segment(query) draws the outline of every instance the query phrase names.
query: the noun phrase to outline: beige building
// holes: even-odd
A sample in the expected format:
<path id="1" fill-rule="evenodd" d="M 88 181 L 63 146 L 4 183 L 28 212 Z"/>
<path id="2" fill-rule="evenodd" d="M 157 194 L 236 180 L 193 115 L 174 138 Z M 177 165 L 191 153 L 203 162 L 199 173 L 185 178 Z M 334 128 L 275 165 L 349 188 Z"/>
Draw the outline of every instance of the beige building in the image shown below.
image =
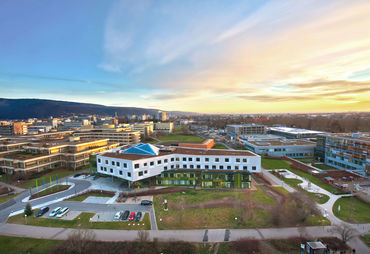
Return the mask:
<path id="1" fill-rule="evenodd" d="M 171 133 L 173 130 L 174 126 L 172 122 L 157 122 L 156 124 L 155 122 L 154 128 L 156 132 L 162 132 Z"/>
<path id="2" fill-rule="evenodd" d="M 69 136 L 63 138 L 45 139 L 46 138 L 38 139 L 34 138 L 24 139 L 0 139 L 0 170 L 5 173 L 24 172 L 39 172 L 46 169 L 61 167 L 72 169 L 76 169 L 89 164 L 89 155 L 95 153 L 105 151 L 116 147 L 120 144 L 114 142 L 110 142 L 108 139 L 86 140 L 81 140 L 75 137 Z"/>
<path id="3" fill-rule="evenodd" d="M 101 138 L 105 139 L 109 139 L 109 141 L 113 142 L 117 142 L 121 144 L 121 145 L 126 144 L 135 144 L 140 142 L 140 132 L 138 131 L 131 131 L 131 128 L 115 128 L 114 125 L 107 125 L 99 128 L 83 129 L 81 129 L 77 131 L 72 135 L 76 137 L 80 137 L 83 139 L 101 139 Z"/>
<path id="4" fill-rule="evenodd" d="M 145 122 L 143 123 L 134 123 L 132 126 L 132 130 L 135 131 L 139 131 L 141 135 L 146 136 L 148 136 L 152 134 L 154 130 L 154 126 L 153 122 Z"/>

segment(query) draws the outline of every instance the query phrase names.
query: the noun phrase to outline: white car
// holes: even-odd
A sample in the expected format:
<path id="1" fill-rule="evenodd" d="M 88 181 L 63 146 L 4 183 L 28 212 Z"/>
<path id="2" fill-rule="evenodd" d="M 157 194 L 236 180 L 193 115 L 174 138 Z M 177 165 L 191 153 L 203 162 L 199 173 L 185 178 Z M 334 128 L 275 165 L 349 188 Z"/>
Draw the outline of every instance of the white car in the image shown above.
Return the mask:
<path id="1" fill-rule="evenodd" d="M 121 211 L 117 212 L 114 216 L 114 220 L 120 220 L 120 218 L 123 213 L 124 212 Z"/>
<path id="2" fill-rule="evenodd" d="M 52 211 L 49 215 L 50 217 L 54 217 L 59 211 L 60 209 L 61 211 L 62 207 L 58 207 L 53 210 Z"/>
<path id="3" fill-rule="evenodd" d="M 58 218 L 60 218 L 69 212 L 69 208 L 67 207 L 65 207 L 59 211 L 56 216 Z"/>

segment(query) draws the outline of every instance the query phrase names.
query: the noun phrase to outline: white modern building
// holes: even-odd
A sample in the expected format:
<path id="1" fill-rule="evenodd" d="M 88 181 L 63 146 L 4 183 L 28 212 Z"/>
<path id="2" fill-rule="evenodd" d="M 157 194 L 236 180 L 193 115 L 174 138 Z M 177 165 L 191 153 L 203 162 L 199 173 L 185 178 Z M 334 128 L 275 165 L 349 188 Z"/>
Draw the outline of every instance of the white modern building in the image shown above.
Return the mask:
<path id="1" fill-rule="evenodd" d="M 98 173 L 112 176 L 134 182 L 155 177 L 161 178 L 156 183 L 162 185 L 187 185 L 207 187 L 226 187 L 245 188 L 250 187 L 250 173 L 254 173 L 261 172 L 261 157 L 249 151 L 214 149 L 181 148 L 179 147 L 158 147 L 148 144 L 141 143 L 135 146 L 128 146 L 123 149 L 117 149 L 97 156 L 97 169 Z M 218 185 L 213 184 L 210 179 L 218 179 L 218 182 L 225 182 L 224 184 Z"/>
<path id="2" fill-rule="evenodd" d="M 320 131 L 311 130 L 295 128 L 285 127 L 269 127 L 268 129 L 268 133 L 284 137 L 292 139 L 301 139 L 305 138 L 306 139 L 311 138 L 315 138 L 320 134 L 324 134 L 324 132 Z"/>

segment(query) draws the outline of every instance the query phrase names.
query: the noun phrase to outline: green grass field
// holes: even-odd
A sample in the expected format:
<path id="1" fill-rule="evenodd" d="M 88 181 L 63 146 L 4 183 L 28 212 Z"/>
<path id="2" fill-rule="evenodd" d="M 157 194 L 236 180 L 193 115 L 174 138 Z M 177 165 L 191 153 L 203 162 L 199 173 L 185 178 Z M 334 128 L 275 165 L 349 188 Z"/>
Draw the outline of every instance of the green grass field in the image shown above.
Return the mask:
<path id="1" fill-rule="evenodd" d="M 213 149 L 228 149 L 225 145 L 220 143 L 216 143 L 213 147 Z"/>
<path id="2" fill-rule="evenodd" d="M 15 194 L 0 196 L 0 204 L 4 203 L 13 198 L 17 196 L 18 195 L 20 194 L 18 193 L 19 194 Z"/>
<path id="3" fill-rule="evenodd" d="M 98 222 L 90 222 L 90 218 L 91 218 L 96 214 L 83 212 L 73 220 L 52 219 L 46 218 L 38 218 L 34 216 L 29 216 L 27 220 L 29 225 L 49 227 L 74 228 L 82 228 L 101 229 L 134 230 L 146 230 L 150 229 L 150 221 L 148 213 L 145 214 L 142 220 L 138 226 L 135 222 L 120 221 Z M 7 223 L 18 224 L 25 224 L 24 213 L 17 215 L 13 216 L 8 219 Z M 34 214 L 38 211 L 35 209 Z M 133 223 L 137 225 L 133 226 Z"/>
<path id="4" fill-rule="evenodd" d="M 184 135 L 170 134 L 157 138 L 163 142 L 175 142 L 192 143 L 200 143 L 204 141 L 205 139 L 195 135 Z"/>
<path id="5" fill-rule="evenodd" d="M 48 253 L 59 244 L 63 241 L 58 240 L 54 240 L 40 239 L 20 237 L 4 236 L 0 236 L 0 253 L 9 254 L 18 254 L 22 253 L 37 254 L 44 254 Z"/>
<path id="6" fill-rule="evenodd" d="M 362 235 L 361 238 L 364 243 L 367 244 L 368 247 L 370 247 L 370 234 L 366 234 L 368 235 Z"/>
<path id="7" fill-rule="evenodd" d="M 297 160 L 304 163 L 308 164 L 309 163 L 313 163 L 315 161 L 314 158 L 310 157 L 312 158 L 294 158 Z"/>
<path id="8" fill-rule="evenodd" d="M 113 195 L 102 193 L 88 193 L 81 195 L 67 199 L 65 200 L 68 201 L 76 201 L 81 202 L 85 200 L 87 198 L 91 196 L 96 197 L 113 197 Z"/>
<path id="9" fill-rule="evenodd" d="M 362 201 L 355 197 L 345 197 L 338 199 L 334 204 L 333 209 L 333 213 L 339 218 L 347 222 L 354 223 L 369 223 L 370 221 L 370 205 Z M 340 211 L 338 211 L 338 207 L 340 204 Z"/>
<path id="10" fill-rule="evenodd" d="M 337 170 L 337 169 L 331 166 L 323 164 L 313 164 L 314 167 L 324 170 Z"/>
<path id="11" fill-rule="evenodd" d="M 245 220 L 240 219 L 246 213 L 246 209 L 242 205 L 247 198 L 262 205 L 271 205 L 275 203 L 275 200 L 266 195 L 259 187 L 257 191 L 252 191 L 248 198 L 245 194 L 245 191 L 228 191 L 194 190 L 189 190 L 184 193 L 174 193 L 155 196 L 154 202 L 158 227 L 161 229 L 181 229 L 220 228 L 239 228 L 268 227 L 271 223 L 269 212 L 266 210 L 254 209 L 252 218 Z M 200 203 L 208 201 L 217 201 L 229 198 L 234 198 L 241 201 L 233 207 L 226 207 L 203 208 Z M 181 203 L 195 205 L 200 204 L 199 208 L 189 209 L 181 209 L 177 210 L 170 208 L 166 212 L 161 205 L 165 198 L 170 204 L 181 205 Z M 235 217 L 238 218 L 235 222 Z"/>
<path id="12" fill-rule="evenodd" d="M 50 194 L 51 194 L 63 191 L 68 189 L 71 185 L 60 185 L 58 184 L 43 190 L 37 193 L 36 192 L 37 196 L 38 197 L 34 197 L 36 198 L 46 196 Z"/>
<path id="13" fill-rule="evenodd" d="M 303 178 L 305 178 L 313 183 L 330 192 L 334 194 L 345 194 L 346 192 L 336 188 L 333 186 L 324 182 L 312 175 L 305 172 L 299 170 L 293 169 L 290 167 L 290 163 L 284 160 L 280 159 L 275 159 L 263 158 L 262 156 L 261 164 L 262 162 L 262 167 L 266 169 L 286 169 Z"/>

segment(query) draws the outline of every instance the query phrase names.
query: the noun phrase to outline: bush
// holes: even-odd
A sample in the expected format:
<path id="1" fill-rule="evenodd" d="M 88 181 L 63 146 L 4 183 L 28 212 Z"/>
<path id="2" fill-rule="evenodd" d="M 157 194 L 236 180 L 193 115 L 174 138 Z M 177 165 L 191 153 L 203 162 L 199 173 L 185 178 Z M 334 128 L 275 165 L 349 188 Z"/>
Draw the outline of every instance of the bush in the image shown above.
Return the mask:
<path id="1" fill-rule="evenodd" d="M 24 210 L 24 214 L 27 216 L 31 216 L 33 213 L 32 208 L 30 204 L 31 203 L 27 203 Z"/>

